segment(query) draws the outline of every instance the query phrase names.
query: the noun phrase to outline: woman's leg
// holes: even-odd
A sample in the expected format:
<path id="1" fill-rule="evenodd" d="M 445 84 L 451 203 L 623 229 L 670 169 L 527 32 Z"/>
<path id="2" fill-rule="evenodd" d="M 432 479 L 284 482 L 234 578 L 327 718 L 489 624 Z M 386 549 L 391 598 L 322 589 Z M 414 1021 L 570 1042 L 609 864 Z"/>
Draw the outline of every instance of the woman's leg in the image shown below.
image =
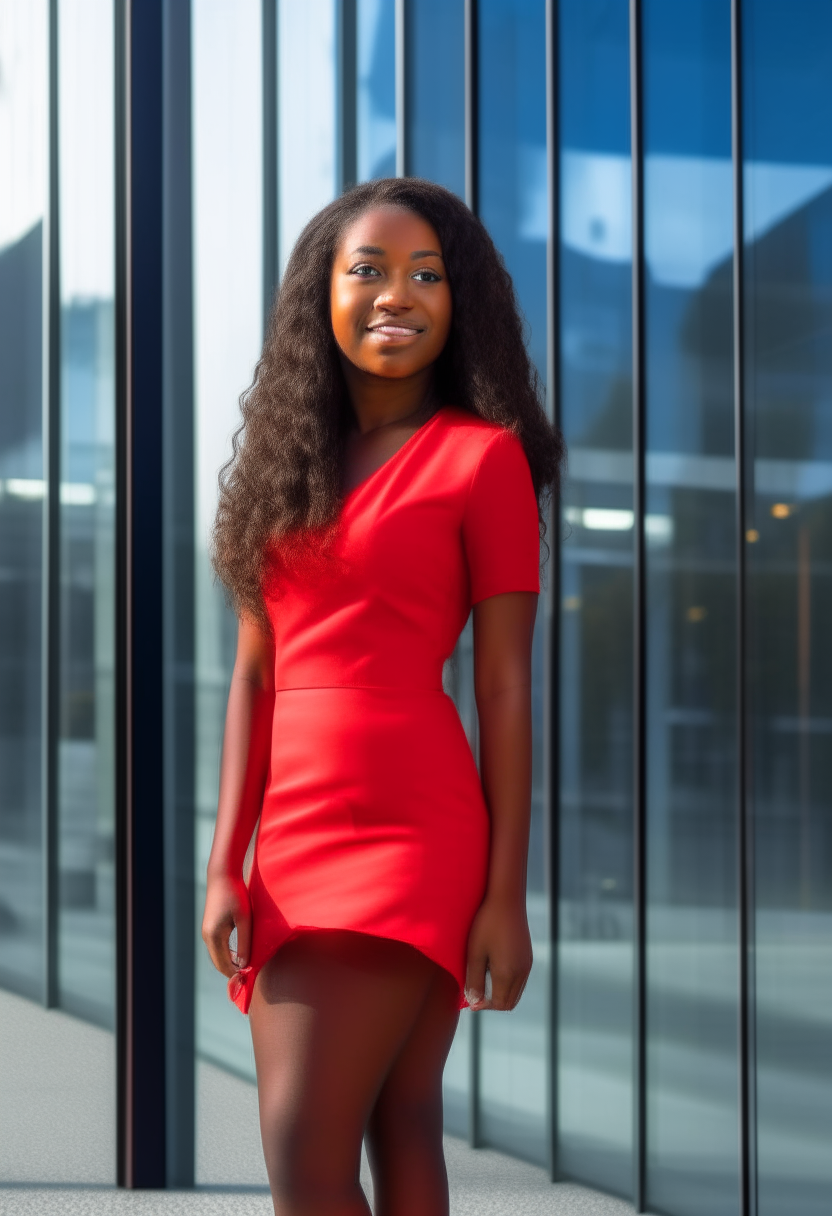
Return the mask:
<path id="1" fill-rule="evenodd" d="M 442 1075 L 459 1017 L 457 983 L 443 968 L 435 966 L 432 982 L 418 1018 L 384 1081 L 368 1124 L 366 1138 L 373 1179 L 376 1216 L 448 1216 L 448 1189 L 443 1147 Z"/>
<path id="2" fill-rule="evenodd" d="M 285 944 L 258 976 L 249 1013 L 257 1071 L 262 1139 L 276 1216 L 366 1216 L 370 1212 L 358 1181 L 362 1136 L 386 1077 L 412 1032 L 433 989 L 437 966 L 411 946 L 358 933 L 324 931 L 304 933 Z M 430 1209 L 422 1208 L 419 1216 L 435 1216 Z"/>

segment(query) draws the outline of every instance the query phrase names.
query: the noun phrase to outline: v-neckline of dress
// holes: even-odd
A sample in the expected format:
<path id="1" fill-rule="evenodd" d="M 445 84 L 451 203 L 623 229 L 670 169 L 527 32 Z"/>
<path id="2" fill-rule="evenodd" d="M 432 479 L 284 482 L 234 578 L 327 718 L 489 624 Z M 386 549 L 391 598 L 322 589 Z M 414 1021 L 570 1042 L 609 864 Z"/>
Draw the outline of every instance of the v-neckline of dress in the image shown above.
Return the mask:
<path id="1" fill-rule="evenodd" d="M 381 473 L 389 468 L 414 442 L 420 436 L 426 431 L 445 408 L 444 404 L 440 405 L 432 415 L 420 426 L 384 461 L 376 469 L 350 489 L 342 498 L 342 509 L 351 501 L 358 492 L 364 489 L 371 483 L 375 481 Z"/>

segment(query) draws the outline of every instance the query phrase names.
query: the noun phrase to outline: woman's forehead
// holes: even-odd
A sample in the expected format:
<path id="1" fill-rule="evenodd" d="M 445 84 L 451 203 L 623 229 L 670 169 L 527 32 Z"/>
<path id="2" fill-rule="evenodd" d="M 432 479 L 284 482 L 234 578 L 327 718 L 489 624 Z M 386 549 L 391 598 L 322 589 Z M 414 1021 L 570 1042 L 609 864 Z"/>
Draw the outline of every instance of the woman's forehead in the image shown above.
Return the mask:
<path id="1" fill-rule="evenodd" d="M 405 208 L 386 205 L 370 208 L 354 219 L 345 229 L 339 244 L 339 252 L 347 254 L 356 247 L 371 246 L 387 251 L 387 246 L 413 246 L 412 251 L 430 249 L 441 254 L 442 250 L 438 235 L 432 225 L 421 216 Z"/>

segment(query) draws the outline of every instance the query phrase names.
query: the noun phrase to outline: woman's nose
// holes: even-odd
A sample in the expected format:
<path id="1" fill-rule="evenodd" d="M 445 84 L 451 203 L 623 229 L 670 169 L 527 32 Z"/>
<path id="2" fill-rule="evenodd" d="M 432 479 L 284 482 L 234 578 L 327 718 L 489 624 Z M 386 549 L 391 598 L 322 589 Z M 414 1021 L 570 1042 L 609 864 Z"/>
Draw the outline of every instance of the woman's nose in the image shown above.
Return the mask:
<path id="1" fill-rule="evenodd" d="M 400 308 L 409 308 L 412 304 L 409 275 L 390 277 L 376 298 L 376 306 Z"/>

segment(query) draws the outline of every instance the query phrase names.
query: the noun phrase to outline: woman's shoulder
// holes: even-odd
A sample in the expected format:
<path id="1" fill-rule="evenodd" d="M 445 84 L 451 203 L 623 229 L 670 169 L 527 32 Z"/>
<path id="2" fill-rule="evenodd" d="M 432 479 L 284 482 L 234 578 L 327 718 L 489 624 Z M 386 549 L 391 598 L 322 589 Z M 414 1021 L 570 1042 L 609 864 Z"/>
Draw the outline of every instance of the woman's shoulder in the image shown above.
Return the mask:
<path id="1" fill-rule="evenodd" d="M 519 441 L 510 429 L 496 422 L 487 420 L 462 407 L 447 405 L 441 411 L 444 430 L 455 446 L 468 451 L 472 455 L 480 456 L 498 440 L 505 439 L 510 443 Z"/>

